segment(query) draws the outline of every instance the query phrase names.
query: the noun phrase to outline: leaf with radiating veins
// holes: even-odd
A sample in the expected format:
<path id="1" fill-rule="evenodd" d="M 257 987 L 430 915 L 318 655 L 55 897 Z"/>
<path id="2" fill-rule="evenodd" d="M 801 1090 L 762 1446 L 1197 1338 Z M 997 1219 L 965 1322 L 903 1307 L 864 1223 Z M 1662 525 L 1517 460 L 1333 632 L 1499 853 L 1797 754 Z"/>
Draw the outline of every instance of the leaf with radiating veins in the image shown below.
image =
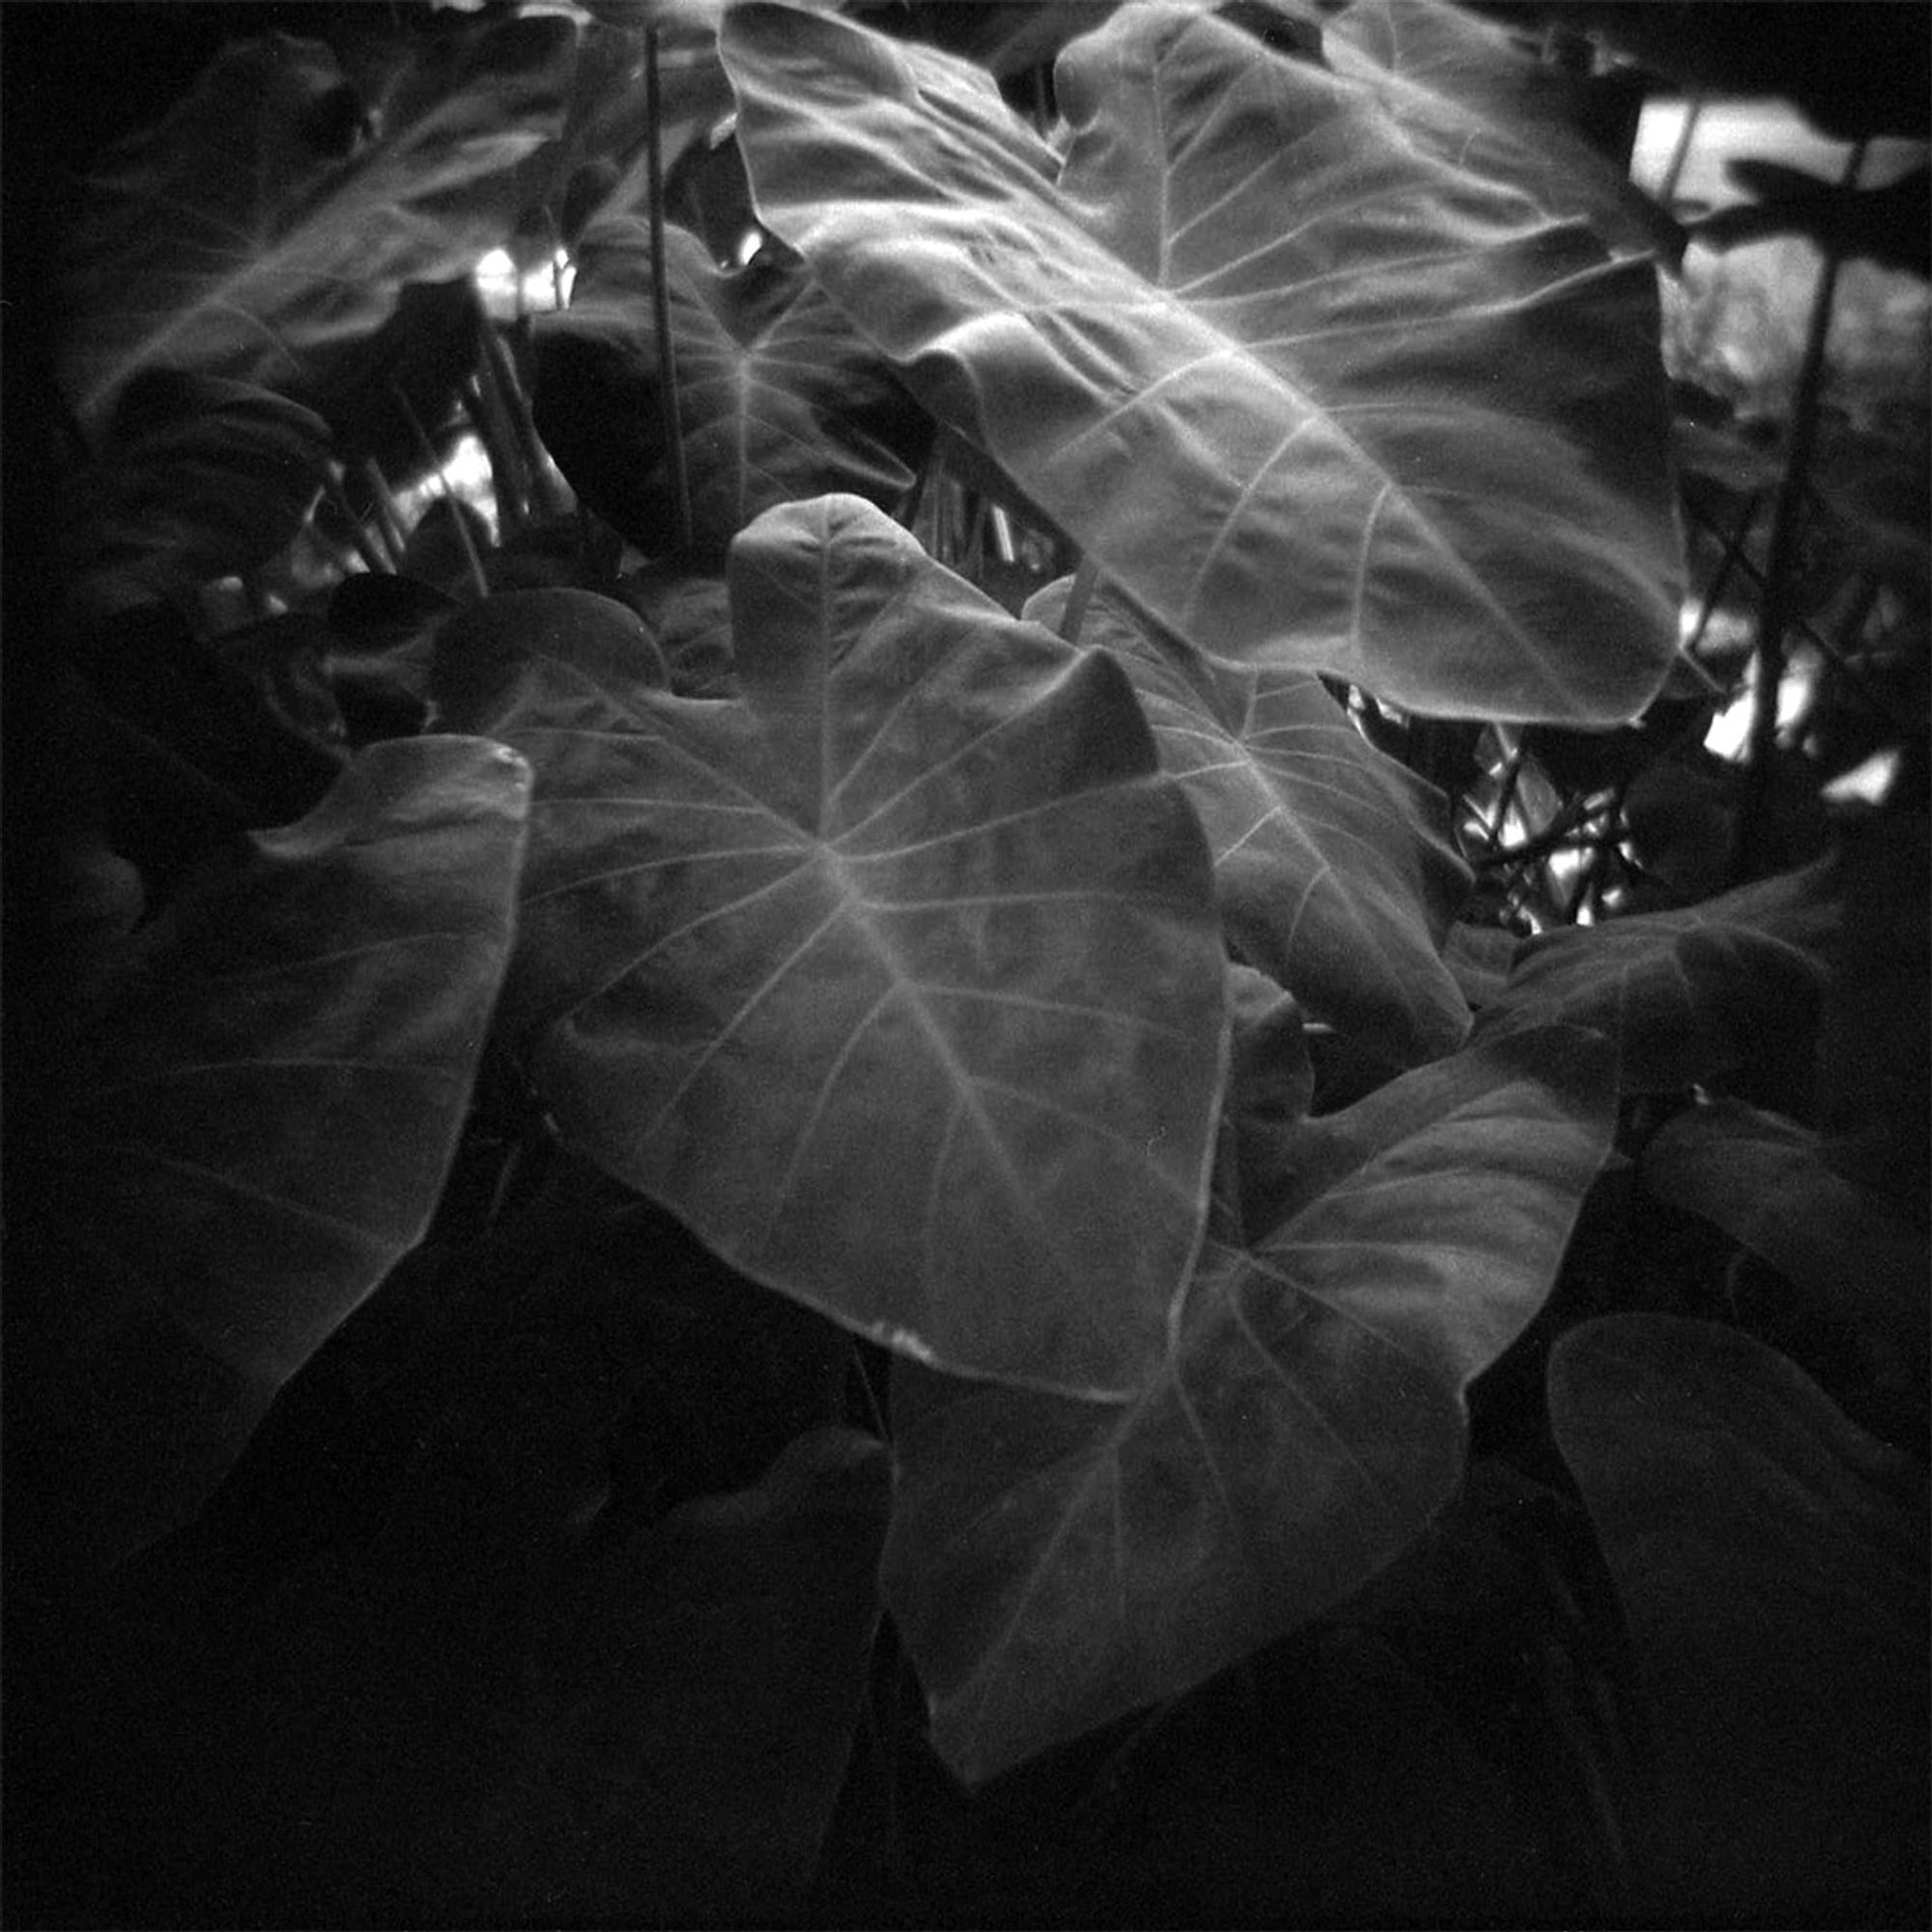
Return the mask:
<path id="1" fill-rule="evenodd" d="M 1448 716 L 1606 723 L 1635 715 L 1653 697 L 1675 655 L 1681 570 L 1654 270 L 1641 261 L 1613 262 L 1583 222 L 1553 219 L 1530 196 L 1409 141 L 1372 87 L 1269 52 L 1238 29 L 1191 8 L 1128 6 L 1061 54 L 1054 88 L 1069 132 L 1065 156 L 1030 134 L 971 70 L 844 21 L 769 4 L 734 8 L 720 35 L 757 209 L 940 419 L 986 451 L 1136 604 L 1201 649 L 1241 665 L 1328 672 L 1414 710 Z"/>
<path id="2" fill-rule="evenodd" d="M 54 1478 L 68 1485 L 69 1540 L 84 1557 L 108 1561 L 175 1527 L 205 1500 L 280 1387 L 424 1234 L 455 1148 L 510 945 L 529 791 L 527 767 L 503 746 L 469 737 L 379 742 L 358 754 L 316 809 L 298 823 L 258 834 L 239 860 L 208 869 L 129 943 L 130 956 L 89 1025 L 44 1150 L 63 1208 L 52 1234 L 69 1263 L 21 1297 L 21 1332 L 32 1338 L 14 1385 Z"/>
<path id="3" fill-rule="evenodd" d="M 1587 1034 L 1560 1028 L 1494 1047 L 1474 1047 L 1401 1077 L 1343 1113 L 1305 1121 L 1284 1139 L 1283 1177 L 1263 1205 L 1221 1164 L 1217 1219 L 1164 1361 L 1133 1396 L 1104 1404 L 955 1381 L 897 1363 L 892 1396 L 898 1486 L 884 1567 L 887 1599 L 928 1694 L 935 1745 L 955 1772 L 975 1782 L 1135 1708 L 1179 1692 L 1344 1599 L 1417 1538 L 1460 1482 L 1465 1447 L 1464 1388 L 1524 1327 L 1548 1293 L 1583 1195 L 1607 1151 L 1614 1110 L 1608 1053 Z"/>
<path id="4" fill-rule="evenodd" d="M 1130 1389 L 1158 1359 L 1200 1240 L 1226 1055 L 1222 951 L 1207 846 L 1179 785 L 1166 777 L 1124 672 L 1016 618 L 934 561 L 880 510 L 842 495 L 769 511 L 732 545 L 727 569 L 739 696 L 720 701 L 675 697 L 644 673 L 644 627 L 620 606 L 575 592 L 495 598 L 442 633 L 439 698 L 446 716 L 517 745 L 537 768 L 532 852 L 504 1013 L 561 1128 L 608 1170 L 667 1206 L 736 1268 L 879 1341 L 954 1369 L 1082 1393 Z"/>

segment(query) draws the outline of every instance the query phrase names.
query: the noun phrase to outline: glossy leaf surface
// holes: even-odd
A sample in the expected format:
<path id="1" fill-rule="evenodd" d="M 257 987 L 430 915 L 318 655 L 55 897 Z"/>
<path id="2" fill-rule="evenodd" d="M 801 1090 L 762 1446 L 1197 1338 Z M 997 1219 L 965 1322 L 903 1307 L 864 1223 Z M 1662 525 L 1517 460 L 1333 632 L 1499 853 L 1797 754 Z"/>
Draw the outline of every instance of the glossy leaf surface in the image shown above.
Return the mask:
<path id="1" fill-rule="evenodd" d="M 665 237 L 678 412 L 696 553 L 717 556 L 763 509 L 840 490 L 889 508 L 904 494 L 930 435 L 930 424 L 879 357 L 789 253 L 772 246 L 736 271 L 717 268 L 696 236 L 671 226 Z M 564 471 L 606 519 L 648 552 L 667 551 L 675 521 L 660 425 L 662 376 L 654 327 L 648 229 L 640 219 L 602 222 L 583 238 L 570 309 L 539 321 L 535 330 L 538 424 Z"/>
<path id="2" fill-rule="evenodd" d="M 1288 988 L 1311 1016 L 1376 1040 L 1393 1063 L 1408 1064 L 1454 1049 L 1469 1027 L 1468 1009 L 1438 951 L 1470 877 L 1449 837 L 1446 800 L 1366 742 L 1312 673 L 1228 667 L 1159 639 L 1110 600 L 1100 599 L 1086 612 L 1080 641 L 1108 650 L 1126 668 L 1156 737 L 1164 769 L 1182 781 L 1209 838 L 1226 934 L 1235 951 Z M 1057 628 L 1065 607 L 1065 583 L 1044 590 L 1027 606 L 1027 616 Z"/>
<path id="3" fill-rule="evenodd" d="M 31 1314 L 64 1371 L 43 1393 L 66 1410 L 47 1425 L 71 1455 L 80 1539 L 116 1555 L 175 1525 L 204 1498 L 278 1389 L 424 1232 L 455 1145 L 509 946 L 528 789 L 527 768 L 503 747 L 462 737 L 379 743 L 362 753 L 305 819 L 256 837 L 242 862 L 205 875 L 140 935 L 107 1003 L 87 1027 L 53 1146 L 74 1264 L 63 1304 Z"/>
<path id="4" fill-rule="evenodd" d="M 1610 261 L 1581 223 L 1551 220 L 1529 198 L 1442 161 L 1406 139 L 1370 89 L 1265 50 L 1237 29 L 1186 9 L 1131 6 L 1061 55 L 1055 92 L 1072 134 L 1065 158 L 1025 131 L 977 75 L 843 22 L 756 4 L 733 11 L 721 37 L 757 207 L 940 417 L 986 449 L 1136 602 L 1198 647 L 1244 664 L 1332 672 L 1409 708 L 1450 715 L 1605 722 L 1634 714 L 1659 687 L 1675 648 L 1679 574 L 1652 270 Z"/>
<path id="5" fill-rule="evenodd" d="M 1861 1432 L 1789 1359 L 1729 1327 L 1651 1315 L 1622 1315 L 1586 1323 L 1558 1341 L 1548 1370 L 1553 1432 L 1582 1492 L 1620 1597 L 1643 1689 L 1656 1764 L 1656 1801 L 1636 1822 L 1637 1917 L 1684 1919 L 1755 1918 L 1834 1923 L 1908 1917 L 1924 1895 L 1927 1708 L 1925 1486 L 1922 1466 Z"/>
<path id="6" fill-rule="evenodd" d="M 1015 619 L 928 558 L 902 530 L 860 498 L 837 497 L 770 512 L 733 545 L 728 574 L 739 699 L 683 700 L 640 682 L 641 627 L 615 605 L 594 625 L 541 598 L 500 599 L 444 634 L 448 713 L 519 746 L 538 769 L 534 843 L 506 1009 L 563 1128 L 612 1173 L 663 1202 L 738 1269 L 889 1344 L 954 1368 L 1086 1393 L 1129 1388 L 1164 1349 L 1169 1312 L 1200 1240 L 1223 1058 L 1222 959 L 1207 847 L 1179 788 L 1164 777 L 1123 672 Z"/>
<path id="7" fill-rule="evenodd" d="M 1460 1482 L 1465 1440 L 1463 1389 L 1526 1324 L 1548 1292 L 1579 1203 L 1608 1146 L 1612 1105 L 1606 1055 L 1584 1036 L 1560 1031 L 1498 1049 L 1472 1049 L 1402 1077 L 1348 1111 L 1299 1124 L 1272 1202 L 1236 1201 L 1223 1167 L 1217 1219 L 1164 1362 L 1129 1399 L 1105 1405 L 953 1381 L 897 1364 L 893 1397 L 899 1490 L 885 1562 L 887 1599 L 928 1690 L 936 1745 L 958 1775 L 976 1781 L 1138 1706 L 1176 1693 L 1342 1600 L 1416 1538 Z"/>
<path id="8" fill-rule="evenodd" d="M 66 377 L 83 422 L 97 419 L 128 378 L 146 366 L 230 377 L 286 390 L 302 377 L 313 350 L 372 333 L 388 314 L 401 284 L 469 274 L 478 256 L 506 236 L 516 207 L 515 167 L 560 128 L 574 47 L 573 29 L 559 19 L 495 20 L 417 44 L 399 58 L 373 98 L 361 99 L 326 43 L 280 35 L 230 44 L 163 121 L 107 160 L 75 234 L 70 267 L 74 324 L 66 346 Z"/>
<path id="9" fill-rule="evenodd" d="M 1561 927 L 1523 943 L 1499 998 L 1485 1008 L 1480 1027 L 1487 1035 L 1561 1020 L 1601 1030 L 1616 1044 L 1625 1093 L 1670 1092 L 1713 1075 L 1768 1047 L 1807 1065 L 1825 978 L 1825 949 L 1838 921 L 1825 868 L 1815 867 L 1755 883 L 1684 910 L 1630 916 L 1591 927 Z"/>

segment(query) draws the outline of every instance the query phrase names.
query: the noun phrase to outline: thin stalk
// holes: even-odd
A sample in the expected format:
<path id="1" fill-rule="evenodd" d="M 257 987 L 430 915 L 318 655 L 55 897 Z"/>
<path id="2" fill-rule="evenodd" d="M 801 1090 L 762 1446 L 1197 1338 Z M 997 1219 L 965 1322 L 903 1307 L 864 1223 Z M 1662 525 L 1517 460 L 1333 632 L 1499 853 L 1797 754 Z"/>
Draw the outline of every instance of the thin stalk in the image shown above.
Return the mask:
<path id="1" fill-rule="evenodd" d="M 1711 517 L 1687 497 L 1686 507 L 1692 520 L 1719 538 L 1724 547 L 1719 564 L 1708 588 L 1692 634 L 1684 646 L 1686 653 L 1694 653 L 1707 630 L 1734 569 L 1742 564 L 1748 568 L 1745 548 L 1763 503 L 1763 497 L 1755 492 L 1748 499 L 1735 533 L 1725 533 Z"/>
<path id="2" fill-rule="evenodd" d="M 1077 644 L 1088 608 L 1098 580 L 1097 567 L 1090 555 L 1083 555 L 1075 572 L 1059 628 L 1059 634 L 1068 644 Z"/>
<path id="3" fill-rule="evenodd" d="M 1813 302 L 1794 407 L 1791 447 L 1776 503 L 1758 636 L 1758 676 L 1748 741 L 1744 801 L 1736 827 L 1731 868 L 1734 884 L 1758 875 L 1770 859 L 1768 807 L 1775 772 L 1778 702 L 1785 670 L 1785 637 L 1793 596 L 1799 534 L 1818 430 L 1828 338 L 1843 249 L 1834 233 L 1828 235 Z M 1854 190 L 1868 146 L 1862 137 L 1854 143 L 1838 185 L 1841 202 Z"/>
<path id="4" fill-rule="evenodd" d="M 487 383 L 473 377 L 464 384 L 460 398 L 465 414 L 484 447 L 490 466 L 499 525 L 505 535 L 521 526 L 526 519 L 528 489 L 528 476 L 498 398 L 493 395 Z"/>
<path id="5" fill-rule="evenodd" d="M 371 489 L 375 518 L 390 554 L 400 562 L 407 541 L 393 496 L 380 467 L 372 457 L 364 460 L 362 467 L 364 477 Z M 420 431 L 404 404 L 406 417 L 420 438 Z M 400 398 L 400 389 L 392 383 L 391 393 Z"/>
<path id="6" fill-rule="evenodd" d="M 1666 212 L 1670 211 L 1704 106 L 1704 94 L 1700 87 L 1688 98 L 1682 125 L 1663 175 L 1653 196 Z"/>
<path id="7" fill-rule="evenodd" d="M 659 357 L 661 427 L 673 509 L 677 552 L 687 553 L 693 544 L 693 519 L 681 434 L 665 245 L 665 191 L 661 130 L 662 112 L 659 63 L 660 29 L 654 24 L 645 30 L 645 86 L 648 128 L 647 156 L 649 243 L 652 280 L 654 325 Z"/>
<path id="8" fill-rule="evenodd" d="M 356 552 L 372 574 L 395 574 L 395 560 L 392 555 L 386 555 L 363 524 L 348 497 L 342 476 L 332 462 L 325 471 L 325 490 L 331 502 L 342 515 Z"/>
<path id="9" fill-rule="evenodd" d="M 472 586 L 479 600 L 487 598 L 489 587 L 481 560 L 469 532 L 465 505 L 456 499 L 429 438 L 400 386 L 392 382 L 391 391 L 416 440 L 420 451 L 433 469 L 440 486 L 443 499 L 450 509 Z"/>
<path id="10" fill-rule="evenodd" d="M 482 333 L 483 355 L 479 370 L 479 383 L 498 398 L 511 425 L 528 475 L 532 503 L 546 515 L 560 515 L 570 506 L 562 494 L 553 466 L 535 425 L 529 400 L 520 377 L 517 362 L 497 328 L 486 327 Z"/>

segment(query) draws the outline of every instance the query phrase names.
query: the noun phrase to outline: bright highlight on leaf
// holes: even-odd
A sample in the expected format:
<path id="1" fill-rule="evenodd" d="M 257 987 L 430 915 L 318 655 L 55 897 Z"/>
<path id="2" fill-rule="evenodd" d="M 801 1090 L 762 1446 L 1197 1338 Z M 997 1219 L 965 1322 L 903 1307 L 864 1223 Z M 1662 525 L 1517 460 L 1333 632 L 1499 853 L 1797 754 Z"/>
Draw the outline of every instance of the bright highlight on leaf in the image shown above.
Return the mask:
<path id="1" fill-rule="evenodd" d="M 1166 1349 L 1170 1313 L 1200 1241 L 1224 1057 L 1221 951 L 1208 853 L 1180 788 L 1163 776 L 1125 675 L 1105 658 L 1079 655 L 943 570 L 870 504 L 837 496 L 768 513 L 733 545 L 728 570 L 740 699 L 689 701 L 648 686 L 642 627 L 616 606 L 500 597 L 445 634 L 443 704 L 451 717 L 515 743 L 538 769 L 534 841 L 505 1016 L 528 1043 L 540 1088 L 565 1130 L 612 1172 L 668 1206 L 734 1266 L 879 1339 L 952 1368 L 1085 1395 L 1131 1389 Z"/>
<path id="2" fill-rule="evenodd" d="M 1055 91 L 1072 136 L 1063 164 L 957 67 L 839 20 L 753 4 L 729 14 L 720 42 L 739 102 L 739 131 L 759 210 L 940 418 L 979 444 L 1143 608 L 1206 652 L 1259 668 L 1328 671 L 1407 708 L 1443 715 L 1605 723 L 1632 716 L 1656 693 L 1675 651 L 1680 577 L 1652 270 L 1611 261 L 1581 221 L 1555 219 L 1523 192 L 1459 168 L 1401 135 L 1370 88 L 1259 49 L 1253 38 L 1190 9 L 1130 5 L 1061 54 Z"/>

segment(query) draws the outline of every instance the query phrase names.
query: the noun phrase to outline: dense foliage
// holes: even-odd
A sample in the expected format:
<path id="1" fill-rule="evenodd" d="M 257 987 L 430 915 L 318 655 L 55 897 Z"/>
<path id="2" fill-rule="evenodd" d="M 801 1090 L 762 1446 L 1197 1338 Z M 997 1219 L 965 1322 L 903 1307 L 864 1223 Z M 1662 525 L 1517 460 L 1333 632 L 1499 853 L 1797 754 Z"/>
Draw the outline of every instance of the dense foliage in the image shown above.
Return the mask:
<path id="1" fill-rule="evenodd" d="M 174 103 L 90 161 L 60 260 L 57 607 L 40 635 L 28 1044 L 10 1103 L 9 1527 L 16 1752 L 8 1862 L 21 1923 L 1697 1921 L 1910 1922 L 1925 1909 L 1927 566 L 1922 424 L 1833 415 L 1824 346 L 1841 259 L 1909 255 L 1852 187 L 1758 205 L 1823 242 L 1812 347 L 1786 422 L 1769 435 L 1664 367 L 1659 291 L 1693 238 L 1630 184 L 1589 73 L 1439 0 L 949 8 L 595 0 L 342 18 L 227 43 Z M 1751 723 L 1734 760 L 1705 741 L 1740 698 Z"/>

